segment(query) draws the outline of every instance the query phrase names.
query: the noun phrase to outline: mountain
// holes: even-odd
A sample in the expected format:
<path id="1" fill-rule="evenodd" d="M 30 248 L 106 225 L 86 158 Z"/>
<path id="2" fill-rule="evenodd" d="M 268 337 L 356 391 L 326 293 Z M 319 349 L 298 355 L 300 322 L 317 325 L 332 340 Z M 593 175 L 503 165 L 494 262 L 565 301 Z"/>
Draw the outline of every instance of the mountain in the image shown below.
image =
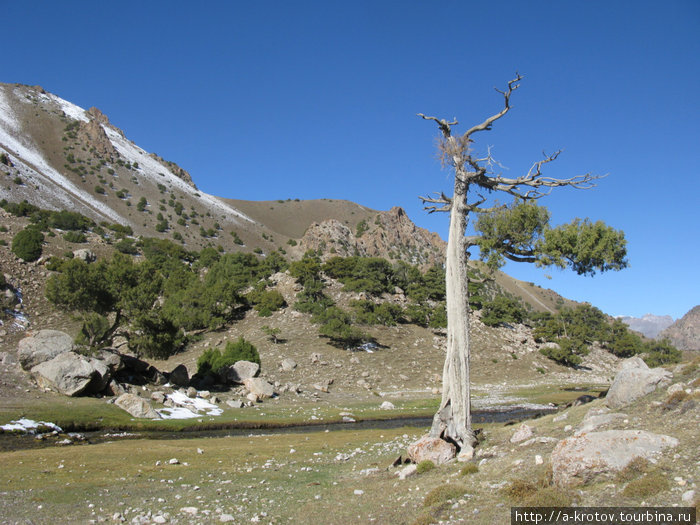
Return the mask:
<path id="1" fill-rule="evenodd" d="M 308 249 L 321 250 L 325 257 L 354 255 L 382 257 L 394 262 L 400 260 L 425 268 L 443 262 L 445 243 L 438 234 L 417 227 L 399 206 L 380 212 L 350 201 L 334 199 L 254 201 L 220 198 L 199 190 L 190 174 L 176 164 L 137 146 L 97 108 L 86 110 L 36 86 L 0 83 L 0 198 L 12 202 L 27 201 L 42 208 L 77 211 L 97 221 L 131 226 L 135 236 L 168 238 L 182 243 L 187 249 L 198 250 L 209 245 L 231 252 L 241 251 L 267 254 L 280 249 L 292 259 L 298 259 Z M 494 280 L 506 292 L 521 299 L 533 310 L 554 312 L 562 306 L 574 304 L 550 290 L 516 280 L 499 272 Z"/>
<path id="2" fill-rule="evenodd" d="M 672 325 L 674 321 L 672 317 L 668 315 L 661 316 L 650 314 L 644 314 L 641 318 L 637 318 L 628 316 L 622 316 L 618 317 L 621 321 L 629 326 L 633 330 L 638 332 L 651 339 L 656 338 L 661 331 Z"/>
<path id="3" fill-rule="evenodd" d="M 666 338 L 670 339 L 673 345 L 682 350 L 691 351 L 696 351 L 700 350 L 700 305 L 697 305 L 688 312 L 680 319 L 659 333 L 659 338 Z"/>

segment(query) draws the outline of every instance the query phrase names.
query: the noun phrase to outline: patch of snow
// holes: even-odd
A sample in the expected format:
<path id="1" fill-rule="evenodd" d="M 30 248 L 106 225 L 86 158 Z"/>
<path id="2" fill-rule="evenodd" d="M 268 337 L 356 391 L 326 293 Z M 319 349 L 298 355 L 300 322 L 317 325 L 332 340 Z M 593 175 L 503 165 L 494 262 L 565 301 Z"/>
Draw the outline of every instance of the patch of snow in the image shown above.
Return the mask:
<path id="1" fill-rule="evenodd" d="M 79 120 L 85 122 L 89 122 L 89 118 L 86 113 L 87 113 L 84 109 L 74 104 L 52 94 L 43 95 L 40 96 L 44 96 L 56 104 L 66 115 L 68 117 L 74 120 Z"/>
<path id="2" fill-rule="evenodd" d="M 47 422 L 37 422 L 33 420 L 25 418 L 23 418 L 16 421 L 12 421 L 8 424 L 0 426 L 0 429 L 7 431 L 18 431 L 30 433 L 35 433 L 40 428 L 47 428 L 61 432 L 61 428 L 53 423 Z"/>
<path id="3" fill-rule="evenodd" d="M 251 218 L 213 196 L 193 188 L 157 160 L 152 157 L 144 150 L 127 139 L 111 127 L 103 124 L 103 129 L 119 154 L 132 164 L 138 163 L 139 169 L 156 182 L 163 179 L 183 192 L 192 194 L 196 192 L 200 195 L 200 199 L 208 206 L 216 208 L 230 220 L 234 216 L 250 222 L 254 222 Z M 163 173 L 164 177 L 154 178 L 159 174 Z"/>
<path id="4" fill-rule="evenodd" d="M 201 414 L 194 413 L 196 411 L 205 411 L 208 416 L 220 416 L 224 411 L 216 405 L 198 397 L 194 398 L 189 398 L 186 394 L 179 392 L 175 392 L 166 396 L 178 407 L 158 409 L 157 412 L 165 419 L 183 419 L 201 417 Z"/>

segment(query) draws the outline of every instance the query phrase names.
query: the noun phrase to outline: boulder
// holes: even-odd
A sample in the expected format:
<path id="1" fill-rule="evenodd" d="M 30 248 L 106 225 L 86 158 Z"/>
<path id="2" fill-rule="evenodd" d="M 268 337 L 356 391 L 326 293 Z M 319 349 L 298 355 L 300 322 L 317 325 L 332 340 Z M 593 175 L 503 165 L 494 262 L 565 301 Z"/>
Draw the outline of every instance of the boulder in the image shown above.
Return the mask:
<path id="1" fill-rule="evenodd" d="M 109 348 L 105 348 L 100 350 L 95 354 L 94 358 L 102 361 L 104 365 L 108 368 L 111 374 L 115 374 L 120 371 L 124 368 L 124 364 L 121 356 L 116 350 Z"/>
<path id="2" fill-rule="evenodd" d="M 606 431 L 586 433 L 559 441 L 552 453 L 551 460 L 554 483 L 560 486 L 576 485 L 587 482 L 599 475 L 620 471 L 638 456 L 650 460 L 665 448 L 678 446 L 678 440 L 669 436 L 655 434 L 640 430 L 610 430 Z"/>
<path id="3" fill-rule="evenodd" d="M 73 340 L 69 335 L 63 332 L 55 330 L 40 330 L 34 335 L 20 340 L 18 347 L 18 359 L 23 370 L 30 370 L 35 366 L 43 362 L 48 361 L 61 354 L 73 350 Z"/>
<path id="4" fill-rule="evenodd" d="M 287 358 L 281 362 L 281 366 L 282 370 L 288 372 L 293 371 L 297 366 L 297 364 L 293 359 Z"/>
<path id="5" fill-rule="evenodd" d="M 517 443 L 528 439 L 532 437 L 534 432 L 534 428 L 524 423 L 522 423 L 510 439 L 510 443 Z"/>
<path id="6" fill-rule="evenodd" d="M 662 368 L 650 369 L 639 356 L 624 360 L 606 396 L 606 404 L 611 408 L 618 408 L 623 407 L 652 392 L 658 387 L 667 385 L 671 380 L 673 376 L 670 372 Z"/>
<path id="7" fill-rule="evenodd" d="M 248 378 L 243 381 L 243 383 L 250 393 L 254 394 L 261 399 L 273 397 L 275 393 L 273 385 L 268 382 L 264 379 L 260 378 Z"/>
<path id="8" fill-rule="evenodd" d="M 73 255 L 75 259 L 79 259 L 87 263 L 94 262 L 97 258 L 95 253 L 88 249 L 80 249 L 73 251 Z"/>
<path id="9" fill-rule="evenodd" d="M 388 401 L 384 401 L 380 406 L 380 409 L 385 410 L 390 410 L 395 409 L 395 405 L 392 403 Z"/>
<path id="10" fill-rule="evenodd" d="M 85 393 L 98 392 L 106 387 L 110 379 L 109 372 L 106 366 L 98 360 L 86 358 L 73 352 L 65 352 L 50 360 L 42 362 L 31 369 L 31 374 L 41 387 L 48 388 L 69 396 L 77 396 Z"/>
<path id="11" fill-rule="evenodd" d="M 169 381 L 174 385 L 180 387 L 186 387 L 190 384 L 190 379 L 188 371 L 185 365 L 180 364 L 171 371 L 169 375 Z"/>
<path id="12" fill-rule="evenodd" d="M 453 444 L 438 438 L 425 436 L 410 445 L 407 450 L 408 457 L 415 463 L 419 463 L 425 460 L 430 460 L 436 465 L 440 465 L 453 459 L 456 455 L 456 448 Z"/>
<path id="13" fill-rule="evenodd" d="M 245 361 L 239 361 L 227 368 L 224 378 L 229 382 L 236 383 L 245 383 L 246 380 L 254 378 L 257 374 L 260 368 L 260 366 L 256 363 Z"/>
<path id="14" fill-rule="evenodd" d="M 115 405 L 121 408 L 136 418 L 160 419 L 160 416 L 156 410 L 151 406 L 149 402 L 138 396 L 130 393 L 124 393 L 115 400 Z"/>

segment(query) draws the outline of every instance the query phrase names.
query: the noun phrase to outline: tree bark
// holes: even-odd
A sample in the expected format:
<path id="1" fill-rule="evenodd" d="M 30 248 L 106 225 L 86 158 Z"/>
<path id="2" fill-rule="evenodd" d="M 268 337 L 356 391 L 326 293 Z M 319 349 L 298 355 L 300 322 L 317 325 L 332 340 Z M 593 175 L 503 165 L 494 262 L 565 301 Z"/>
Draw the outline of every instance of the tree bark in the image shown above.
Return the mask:
<path id="1" fill-rule="evenodd" d="M 431 437 L 438 437 L 453 443 L 460 449 L 466 446 L 473 446 L 476 442 L 471 420 L 470 375 L 469 320 L 467 261 L 468 255 L 465 236 L 468 210 L 466 202 L 468 183 L 463 169 L 458 169 L 455 175 L 455 184 L 450 213 L 450 223 L 446 256 L 446 299 L 447 321 L 447 353 L 443 370 L 443 388 L 441 405 L 434 417 L 430 433 Z"/>

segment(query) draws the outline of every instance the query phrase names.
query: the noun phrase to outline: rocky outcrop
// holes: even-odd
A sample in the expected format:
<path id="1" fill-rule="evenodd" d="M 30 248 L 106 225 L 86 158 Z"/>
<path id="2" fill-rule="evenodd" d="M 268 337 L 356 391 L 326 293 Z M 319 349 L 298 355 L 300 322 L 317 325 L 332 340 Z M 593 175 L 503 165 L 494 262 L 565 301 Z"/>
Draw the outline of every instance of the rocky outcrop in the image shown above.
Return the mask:
<path id="1" fill-rule="evenodd" d="M 668 338 L 674 346 L 679 349 L 689 351 L 700 351 L 700 304 L 693 308 L 680 319 L 661 332 L 658 337 L 660 339 Z"/>
<path id="2" fill-rule="evenodd" d="M 599 475 L 620 471 L 636 458 L 652 459 L 666 448 L 678 446 L 678 440 L 670 436 L 655 434 L 640 430 L 609 430 L 609 431 L 586 433 L 560 441 L 552 452 L 551 459 L 553 479 L 558 486 L 567 486 L 585 483 Z"/>
<path id="3" fill-rule="evenodd" d="M 20 340 L 18 347 L 18 359 L 21 366 L 24 370 L 30 370 L 37 365 L 44 362 L 52 359 L 59 355 L 73 350 L 73 340 L 69 335 L 63 332 L 55 330 L 41 330 L 33 335 Z"/>
<path id="4" fill-rule="evenodd" d="M 388 211 L 377 213 L 373 220 L 362 221 L 353 233 L 349 227 L 334 219 L 312 224 L 307 230 L 300 242 L 303 251 L 310 249 L 317 250 L 330 255 L 347 256 L 355 255 L 373 257 L 381 257 L 391 260 L 403 260 L 415 265 L 428 266 L 442 262 L 444 257 L 445 243 L 437 234 L 416 226 L 401 207 L 394 207 Z"/>
<path id="5" fill-rule="evenodd" d="M 456 448 L 453 444 L 438 438 L 425 436 L 413 443 L 407 449 L 408 458 L 415 463 L 419 463 L 426 460 L 432 461 L 436 466 L 447 462 L 455 458 L 456 454 Z"/>
<path id="6" fill-rule="evenodd" d="M 79 140 L 95 151 L 99 155 L 104 158 L 116 159 L 120 156 L 104 130 L 103 125 L 107 125 L 111 126 L 108 119 L 99 109 L 93 107 L 86 113 L 92 118 L 87 122 L 81 122 L 78 128 L 78 136 Z"/>
<path id="7" fill-rule="evenodd" d="M 671 380 L 673 376 L 670 372 L 662 368 L 650 369 L 640 357 L 634 357 L 624 361 L 611 386 L 606 397 L 606 403 L 608 407 L 613 408 L 623 407 L 652 392 L 658 387 L 667 385 Z"/>

